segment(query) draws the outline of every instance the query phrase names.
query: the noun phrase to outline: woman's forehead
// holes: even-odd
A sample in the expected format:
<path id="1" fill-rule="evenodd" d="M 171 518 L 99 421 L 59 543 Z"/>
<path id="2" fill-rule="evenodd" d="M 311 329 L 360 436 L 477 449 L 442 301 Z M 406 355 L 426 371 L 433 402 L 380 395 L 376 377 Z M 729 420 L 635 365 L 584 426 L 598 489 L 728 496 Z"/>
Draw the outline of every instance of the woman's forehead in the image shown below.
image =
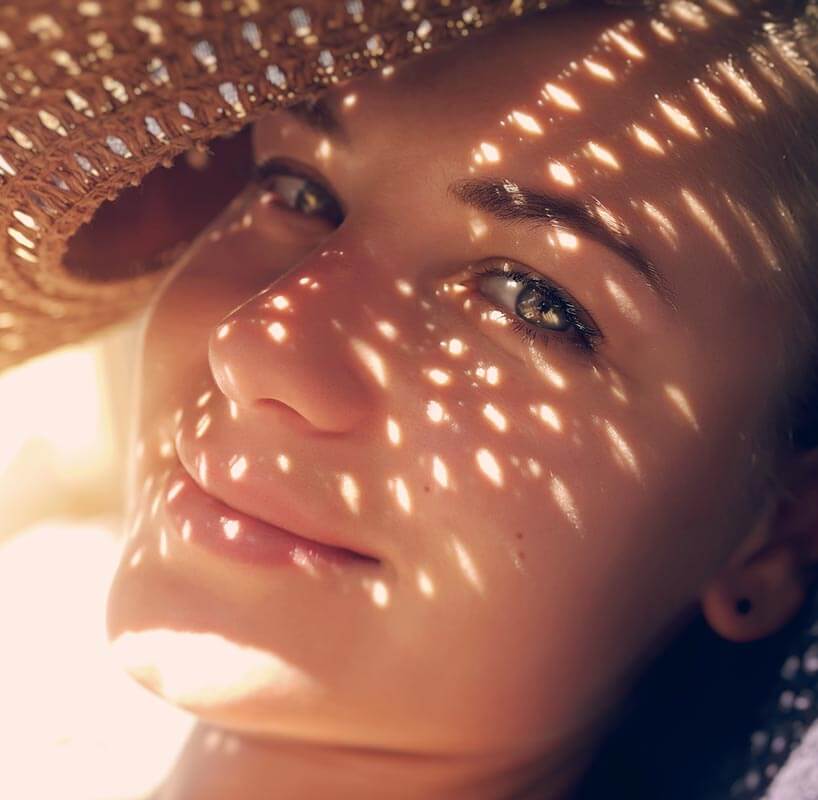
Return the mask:
<path id="1" fill-rule="evenodd" d="M 699 16 L 689 11 L 693 4 L 671 4 L 668 14 L 618 9 L 568 10 L 513 24 L 406 65 L 391 74 L 371 77 L 329 92 L 321 104 L 341 125 L 327 125 L 329 138 L 356 154 L 404 153 L 408 162 L 445 163 L 449 174 L 461 176 L 501 175 L 532 189 L 549 189 L 578 198 L 594 197 L 633 224 L 649 225 L 655 247 L 679 247 L 679 228 L 697 228 L 701 243 L 717 260 L 736 268 L 760 260 L 759 270 L 781 271 L 774 243 L 795 232 L 782 224 L 781 199 L 753 184 L 758 166 L 777 157 L 760 147 L 791 101 L 804 91 L 803 78 L 781 54 L 785 47 L 773 37 L 760 37 L 761 19 L 732 15 L 730 3 L 711 3 Z"/>

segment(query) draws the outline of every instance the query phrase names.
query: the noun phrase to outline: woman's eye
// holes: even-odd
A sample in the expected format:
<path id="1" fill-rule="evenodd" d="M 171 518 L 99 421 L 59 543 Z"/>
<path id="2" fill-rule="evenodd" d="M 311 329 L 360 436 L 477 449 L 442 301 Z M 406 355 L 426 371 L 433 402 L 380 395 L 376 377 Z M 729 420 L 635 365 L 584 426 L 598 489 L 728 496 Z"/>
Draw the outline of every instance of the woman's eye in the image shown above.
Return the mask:
<path id="1" fill-rule="evenodd" d="M 285 162 L 273 160 L 256 167 L 253 176 L 253 182 L 261 191 L 269 193 L 271 202 L 289 211 L 311 218 L 319 218 L 325 220 L 335 227 L 339 226 L 344 218 L 343 210 L 333 194 L 314 178 L 299 172 L 297 167 Z"/>
<path id="2" fill-rule="evenodd" d="M 551 284 L 542 278 L 520 270 L 513 270 L 506 264 L 499 267 L 492 266 L 481 269 L 473 280 L 479 290 L 477 296 L 492 307 L 493 311 L 508 322 L 524 341 L 530 343 L 541 336 L 547 340 L 555 337 L 582 350 L 595 352 L 604 337 L 587 312 L 583 309 L 563 290 Z"/>

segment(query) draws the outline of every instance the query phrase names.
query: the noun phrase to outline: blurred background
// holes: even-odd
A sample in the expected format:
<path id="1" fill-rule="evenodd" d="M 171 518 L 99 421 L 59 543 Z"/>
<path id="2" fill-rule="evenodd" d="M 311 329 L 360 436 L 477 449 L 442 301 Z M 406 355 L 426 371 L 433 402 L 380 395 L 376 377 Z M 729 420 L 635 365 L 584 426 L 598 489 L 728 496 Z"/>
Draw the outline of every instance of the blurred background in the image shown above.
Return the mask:
<path id="1" fill-rule="evenodd" d="M 129 800 L 148 796 L 173 763 L 193 722 L 191 716 L 165 705 L 121 671 L 108 652 L 105 633 L 105 607 L 108 587 L 115 571 L 123 539 L 125 457 L 132 418 L 133 378 L 142 316 L 136 316 L 77 346 L 65 347 L 0 374 L 0 714 L 0 797 L 12 800 Z"/>

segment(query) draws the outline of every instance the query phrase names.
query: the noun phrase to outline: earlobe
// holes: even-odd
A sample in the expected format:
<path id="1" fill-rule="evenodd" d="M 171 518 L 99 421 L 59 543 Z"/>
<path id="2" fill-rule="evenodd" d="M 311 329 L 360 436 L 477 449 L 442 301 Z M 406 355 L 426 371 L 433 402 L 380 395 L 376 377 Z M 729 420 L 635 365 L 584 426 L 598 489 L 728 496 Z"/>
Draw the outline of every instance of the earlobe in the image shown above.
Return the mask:
<path id="1" fill-rule="evenodd" d="M 771 545 L 768 551 L 757 555 L 753 561 L 719 576 L 704 593 L 701 600 L 702 613 L 710 626 L 720 637 L 734 642 L 748 642 L 764 638 L 775 633 L 786 625 L 799 611 L 805 600 L 808 586 L 804 578 L 799 559 L 793 548 L 786 544 Z"/>

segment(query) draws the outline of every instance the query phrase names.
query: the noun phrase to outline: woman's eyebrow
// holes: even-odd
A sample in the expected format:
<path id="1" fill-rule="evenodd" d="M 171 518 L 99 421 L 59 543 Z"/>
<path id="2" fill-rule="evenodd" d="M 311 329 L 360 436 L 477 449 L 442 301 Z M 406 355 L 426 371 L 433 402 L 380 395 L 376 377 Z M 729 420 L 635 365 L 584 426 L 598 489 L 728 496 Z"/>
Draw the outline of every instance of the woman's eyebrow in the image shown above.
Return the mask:
<path id="1" fill-rule="evenodd" d="M 638 273 L 640 277 L 671 309 L 676 310 L 675 294 L 661 271 L 635 244 L 626 238 L 621 225 L 612 220 L 610 212 L 605 211 L 605 222 L 597 211 L 605 207 L 594 197 L 589 203 L 552 196 L 526 189 L 507 179 L 463 179 L 450 184 L 447 191 L 461 202 L 485 212 L 502 221 L 518 222 L 531 221 L 543 223 L 556 223 L 592 239 L 610 249 Z"/>
<path id="2" fill-rule="evenodd" d="M 314 100 L 304 100 L 283 110 L 295 117 L 312 129 L 342 143 L 348 143 L 349 139 L 348 132 L 341 119 L 330 105 L 326 97 L 322 96 Z"/>

